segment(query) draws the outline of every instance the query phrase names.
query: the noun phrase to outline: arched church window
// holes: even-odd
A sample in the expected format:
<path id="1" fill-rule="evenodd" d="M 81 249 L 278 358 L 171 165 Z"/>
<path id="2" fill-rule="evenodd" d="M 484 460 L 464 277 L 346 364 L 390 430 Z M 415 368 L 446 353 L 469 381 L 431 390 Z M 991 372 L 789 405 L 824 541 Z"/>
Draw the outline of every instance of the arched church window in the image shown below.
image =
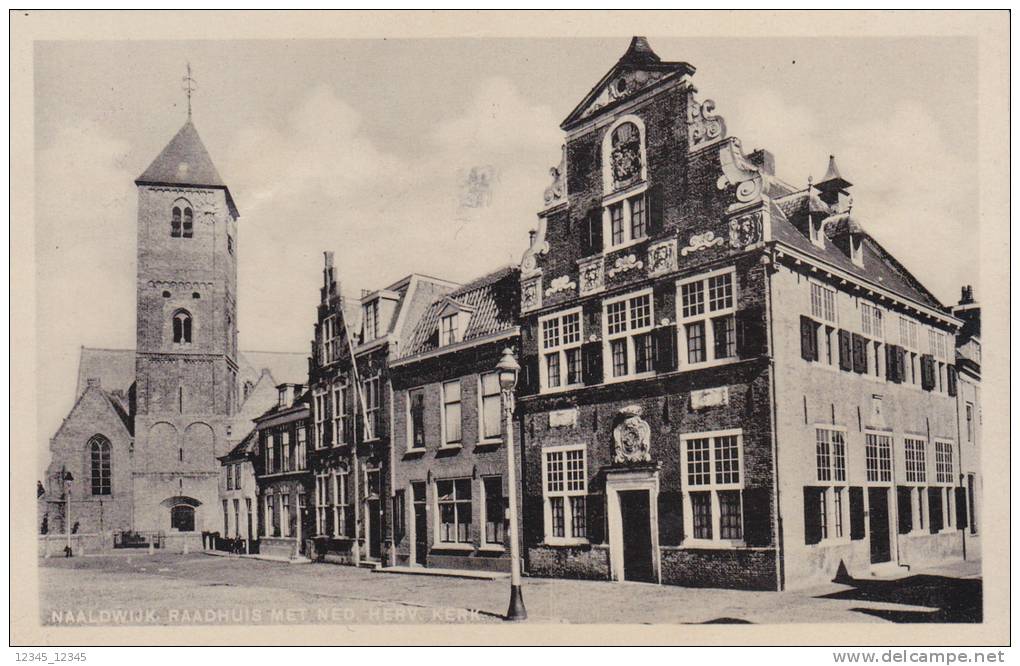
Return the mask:
<path id="1" fill-rule="evenodd" d="M 618 186 L 624 185 L 641 177 L 641 137 L 637 126 L 631 122 L 624 122 L 614 129 L 611 136 L 611 165 L 613 180 Z"/>
<path id="2" fill-rule="evenodd" d="M 174 206 L 172 210 L 171 231 L 171 236 L 176 238 L 181 236 L 182 214 L 180 207 Z"/>
<path id="3" fill-rule="evenodd" d="M 183 229 L 183 238 L 189 238 L 193 237 L 193 217 L 192 210 L 189 206 L 184 208 Z"/>
<path id="4" fill-rule="evenodd" d="M 172 320 L 173 334 L 173 342 L 176 344 L 186 344 L 192 342 L 192 317 L 186 310 L 179 310 L 174 313 Z"/>
<path id="5" fill-rule="evenodd" d="M 194 531 L 194 508 L 188 505 L 180 504 L 171 508 L 171 527 L 176 530 L 184 532 L 190 532 Z"/>
<path id="6" fill-rule="evenodd" d="M 103 435 L 95 435 L 89 442 L 89 446 L 91 478 L 91 495 L 112 495 L 112 487 L 111 444 Z"/>

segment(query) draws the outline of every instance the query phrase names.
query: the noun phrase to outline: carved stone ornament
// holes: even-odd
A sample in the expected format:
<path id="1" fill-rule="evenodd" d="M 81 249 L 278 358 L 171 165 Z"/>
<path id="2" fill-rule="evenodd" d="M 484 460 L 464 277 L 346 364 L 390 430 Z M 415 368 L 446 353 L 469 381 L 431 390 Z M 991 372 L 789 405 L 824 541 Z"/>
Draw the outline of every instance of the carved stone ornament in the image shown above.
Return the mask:
<path id="1" fill-rule="evenodd" d="M 529 278 L 542 273 L 538 265 L 538 256 L 547 254 L 550 248 L 548 243 L 545 238 L 547 221 L 544 217 L 540 217 L 538 228 L 529 246 L 522 257 L 521 263 L 522 279 Z"/>
<path id="2" fill-rule="evenodd" d="M 641 417 L 642 411 L 639 406 L 628 406 L 620 411 L 621 420 L 613 430 L 614 448 L 614 463 L 620 464 L 650 462 L 650 452 L 650 425 Z"/>
<path id="3" fill-rule="evenodd" d="M 609 104 L 631 96 L 637 92 L 661 79 L 664 73 L 657 71 L 636 70 L 622 72 L 601 90 L 598 96 L 583 113 L 581 117 L 587 117 Z"/>
<path id="4" fill-rule="evenodd" d="M 561 159 L 558 166 L 550 168 L 550 174 L 554 181 L 544 190 L 544 202 L 547 207 L 555 205 L 565 200 L 566 190 L 566 150 L 565 145 L 561 147 Z"/>
<path id="5" fill-rule="evenodd" d="M 700 103 L 696 100 L 693 89 L 688 94 L 687 111 L 689 148 L 693 151 L 716 143 L 726 137 L 726 126 L 723 118 L 714 114 L 715 102 L 709 98 Z"/>
<path id="6" fill-rule="evenodd" d="M 729 225 L 730 246 L 735 249 L 741 249 L 749 247 L 764 240 L 763 214 L 761 210 L 749 214 L 736 217 L 730 220 Z"/>
<path id="7" fill-rule="evenodd" d="M 676 239 L 669 239 L 669 240 L 653 245 L 649 248 L 648 255 L 648 272 L 650 276 L 654 276 L 676 270 L 677 266 L 677 243 Z"/>
<path id="8" fill-rule="evenodd" d="M 611 277 L 627 272 L 634 269 L 640 269 L 644 267 L 644 262 L 640 260 L 633 254 L 621 256 L 616 259 L 612 268 L 608 272 L 608 276 Z"/>
<path id="9" fill-rule="evenodd" d="M 720 163 L 722 174 L 717 181 L 717 189 L 723 190 L 731 186 L 736 186 L 735 196 L 738 204 L 730 205 L 730 209 L 741 208 L 746 205 L 760 200 L 765 191 L 765 176 L 759 169 L 744 156 L 739 142 L 736 138 L 726 141 L 720 148 Z"/>
<path id="10" fill-rule="evenodd" d="M 521 290 L 521 308 L 522 312 L 533 310 L 541 307 L 542 303 L 540 284 L 540 278 L 535 278 L 522 283 Z"/>
<path id="11" fill-rule="evenodd" d="M 598 259 L 579 265 L 580 294 L 584 295 L 596 292 L 604 288 L 604 261 L 601 256 Z"/>
<path id="12" fill-rule="evenodd" d="M 550 296 L 561 291 L 571 291 L 577 288 L 576 282 L 570 280 L 569 276 L 560 276 L 552 280 L 549 287 L 545 291 L 545 296 Z"/>
<path id="13" fill-rule="evenodd" d="M 702 233 L 692 235 L 689 240 L 688 246 L 681 249 L 680 254 L 686 256 L 692 252 L 709 248 L 715 246 L 721 245 L 726 241 L 721 237 L 716 237 L 713 231 L 706 231 Z"/>

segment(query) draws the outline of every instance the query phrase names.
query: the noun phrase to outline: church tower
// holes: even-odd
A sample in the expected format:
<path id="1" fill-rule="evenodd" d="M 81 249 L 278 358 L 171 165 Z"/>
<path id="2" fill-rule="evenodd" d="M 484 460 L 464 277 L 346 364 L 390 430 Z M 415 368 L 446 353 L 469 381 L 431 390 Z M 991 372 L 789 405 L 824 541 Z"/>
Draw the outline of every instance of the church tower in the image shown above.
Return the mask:
<path id="1" fill-rule="evenodd" d="M 189 116 L 187 122 L 138 179 L 136 393 L 134 465 L 135 529 L 140 531 L 189 532 L 215 528 L 219 514 L 217 506 L 218 455 L 226 454 L 230 419 L 237 409 L 237 336 L 236 325 L 237 227 L 238 213 L 230 192 L 220 176 Z"/>

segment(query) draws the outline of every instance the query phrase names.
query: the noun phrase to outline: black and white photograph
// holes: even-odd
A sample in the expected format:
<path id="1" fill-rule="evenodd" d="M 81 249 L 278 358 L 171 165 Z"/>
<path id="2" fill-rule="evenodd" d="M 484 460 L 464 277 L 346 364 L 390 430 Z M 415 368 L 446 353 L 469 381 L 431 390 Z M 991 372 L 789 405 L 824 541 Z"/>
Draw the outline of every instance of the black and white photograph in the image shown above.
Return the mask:
<path id="1" fill-rule="evenodd" d="M 12 12 L 11 333 L 11 489 L 12 589 L 12 645 L 317 645 L 379 643 L 922 645 L 1008 645 L 1009 505 L 1008 12 L 527 12 L 499 14 L 424 12 L 181 12 Z M 661 633 L 627 638 L 631 624 Z"/>

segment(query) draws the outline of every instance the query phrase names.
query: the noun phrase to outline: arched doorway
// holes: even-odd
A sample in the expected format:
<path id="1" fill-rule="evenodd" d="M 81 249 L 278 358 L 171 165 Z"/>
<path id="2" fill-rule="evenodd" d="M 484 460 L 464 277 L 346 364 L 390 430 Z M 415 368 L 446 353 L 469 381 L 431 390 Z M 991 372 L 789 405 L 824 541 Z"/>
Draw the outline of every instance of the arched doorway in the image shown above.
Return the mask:
<path id="1" fill-rule="evenodd" d="M 176 505 L 171 508 L 171 525 L 172 529 L 184 532 L 193 532 L 195 528 L 195 514 L 194 507 L 184 504 Z"/>

